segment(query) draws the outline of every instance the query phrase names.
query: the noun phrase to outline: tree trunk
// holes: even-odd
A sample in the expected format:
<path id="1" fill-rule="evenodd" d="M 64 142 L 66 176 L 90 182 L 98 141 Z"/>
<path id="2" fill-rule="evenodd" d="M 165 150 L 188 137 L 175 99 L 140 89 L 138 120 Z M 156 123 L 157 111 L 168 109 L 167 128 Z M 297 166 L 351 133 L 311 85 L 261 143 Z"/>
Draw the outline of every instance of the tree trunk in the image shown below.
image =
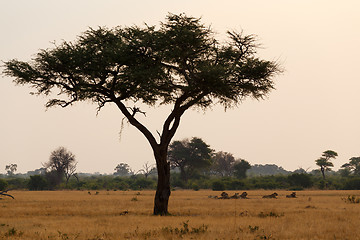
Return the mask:
<path id="1" fill-rule="evenodd" d="M 185 168 L 186 167 L 182 166 L 180 168 L 180 177 L 184 184 L 185 183 L 186 185 L 187 181 L 187 174 L 185 170 Z"/>
<path id="2" fill-rule="evenodd" d="M 325 170 L 322 166 L 321 168 L 322 176 L 323 176 L 323 180 L 325 180 Z"/>
<path id="3" fill-rule="evenodd" d="M 167 152 L 166 150 L 159 153 L 155 153 L 155 156 L 157 165 L 158 177 L 158 181 L 157 188 L 154 201 L 154 210 L 153 214 L 156 215 L 167 215 L 168 213 L 168 203 L 171 191 L 170 190 L 170 165 L 167 161 Z"/>

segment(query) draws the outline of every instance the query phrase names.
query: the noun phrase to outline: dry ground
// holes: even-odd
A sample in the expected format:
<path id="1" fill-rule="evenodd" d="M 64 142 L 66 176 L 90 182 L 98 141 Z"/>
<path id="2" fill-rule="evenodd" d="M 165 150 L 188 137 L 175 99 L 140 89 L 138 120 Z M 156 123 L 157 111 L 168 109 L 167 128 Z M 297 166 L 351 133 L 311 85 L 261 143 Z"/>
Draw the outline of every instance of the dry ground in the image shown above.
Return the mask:
<path id="1" fill-rule="evenodd" d="M 96 196 L 95 191 L 91 191 L 91 195 L 86 191 L 45 191 L 41 192 L 19 191 L 12 192 L 16 199 L 5 198 L 0 201 L 0 239 L 90 239 L 94 240 L 107 239 L 360 239 L 360 204 L 347 203 L 342 199 L 350 195 L 360 195 L 360 191 L 299 191 L 297 199 L 288 199 L 284 196 L 290 192 L 278 191 L 278 199 L 261 199 L 262 195 L 271 194 L 271 191 L 248 191 L 249 199 L 234 199 L 224 200 L 207 198 L 211 195 L 218 195 L 222 192 L 206 191 L 173 191 L 170 199 L 169 210 L 172 215 L 164 217 L 152 216 L 154 191 L 100 191 Z M 232 195 L 236 191 L 227 191 Z"/>

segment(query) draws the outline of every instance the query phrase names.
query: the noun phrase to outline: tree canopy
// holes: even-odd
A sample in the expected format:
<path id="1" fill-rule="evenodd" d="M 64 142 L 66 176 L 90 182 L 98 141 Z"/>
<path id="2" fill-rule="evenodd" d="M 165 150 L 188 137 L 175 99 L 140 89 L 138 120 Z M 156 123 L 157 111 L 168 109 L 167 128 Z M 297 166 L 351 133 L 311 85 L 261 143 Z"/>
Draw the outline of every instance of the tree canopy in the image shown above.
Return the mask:
<path id="1" fill-rule="evenodd" d="M 231 153 L 220 151 L 218 152 L 216 152 L 213 157 L 213 162 L 212 171 L 221 176 L 231 176 L 233 173 L 233 166 L 235 162 L 235 158 L 234 157 Z"/>
<path id="2" fill-rule="evenodd" d="M 52 180 L 56 185 L 60 183 L 61 182 L 63 177 L 65 177 L 66 181 L 66 185 L 67 184 L 71 176 L 77 176 L 75 175 L 77 163 L 75 157 L 75 155 L 64 147 L 60 147 L 50 153 L 49 161 L 44 164 L 44 167 L 51 171 L 50 172 L 47 176 L 53 178 Z"/>
<path id="3" fill-rule="evenodd" d="M 267 95 L 274 87 L 273 77 L 281 70 L 276 62 L 264 60 L 257 57 L 257 44 L 255 35 L 246 35 L 241 32 L 227 31 L 228 41 L 222 42 L 217 40 L 211 28 L 204 25 L 199 18 L 189 17 L 184 14 L 170 14 L 158 27 L 146 25 L 142 27 L 137 26 L 108 28 L 107 27 L 91 28 L 84 32 L 73 42 L 64 41 L 53 48 L 40 50 L 31 61 L 26 62 L 15 59 L 5 62 L 4 74 L 13 77 L 16 84 L 32 86 L 35 95 L 48 95 L 47 107 L 58 106 L 65 107 L 80 101 L 88 101 L 96 103 L 99 110 L 106 104 L 111 102 L 115 104 L 130 123 L 138 129 L 147 139 L 153 150 L 158 172 L 158 186 L 155 198 L 154 214 L 167 214 L 168 199 L 170 195 L 170 168 L 167 158 L 167 149 L 180 123 L 181 118 L 185 111 L 192 107 L 208 108 L 215 104 L 221 104 L 226 108 L 235 106 L 248 97 L 260 99 Z M 151 105 L 171 104 L 173 108 L 165 120 L 158 140 L 150 130 L 139 121 L 137 114 L 143 112 L 135 103 Z"/>
<path id="4" fill-rule="evenodd" d="M 335 159 L 338 155 L 335 151 L 329 150 L 325 151 L 324 151 L 321 158 L 320 158 L 315 161 L 317 166 L 319 166 L 323 176 L 323 179 L 325 179 L 325 171 L 330 171 L 332 166 L 334 166 L 332 162 L 331 163 L 331 159 Z"/>
<path id="5" fill-rule="evenodd" d="M 247 170 L 251 168 L 251 167 L 250 163 L 243 159 L 239 159 L 238 161 L 237 159 L 233 166 L 234 170 L 234 175 L 238 178 L 243 179 L 241 178 L 246 178 L 246 174 Z"/>
<path id="6" fill-rule="evenodd" d="M 249 96 L 258 99 L 263 97 L 275 86 L 272 77 L 280 70 L 275 62 L 262 60 L 256 57 L 257 44 L 255 36 L 234 32 L 228 32 L 229 41 L 223 44 L 216 40 L 211 29 L 202 24 L 200 20 L 183 14 L 177 15 L 169 14 L 165 23 L 161 23 L 160 27 L 146 26 L 142 28 L 137 26 L 125 27 L 89 29 L 79 36 L 75 42 L 63 42 L 52 49 L 42 49 L 31 62 L 19 61 L 15 59 L 5 62 L 4 74 L 15 77 L 15 83 L 22 85 L 28 84 L 35 89 L 35 94 L 43 94 L 53 97 L 53 92 L 60 93 L 59 98 L 52 98 L 47 103 L 47 107 L 58 105 L 65 107 L 77 101 L 89 100 L 98 104 L 100 108 L 109 102 L 115 102 L 128 117 L 137 113 L 136 107 L 130 110 L 124 106 L 126 102 L 141 102 L 152 105 L 157 103 L 162 104 L 176 104 L 176 110 L 182 112 L 193 106 L 208 107 L 215 103 L 219 103 L 227 107 L 236 105 Z"/>
<path id="7" fill-rule="evenodd" d="M 190 176 L 200 170 L 210 166 L 211 165 L 211 161 L 213 150 L 200 138 L 194 137 L 190 140 L 186 139 L 179 141 L 173 141 L 169 146 L 168 159 L 172 167 L 178 167 L 180 170 L 182 180 L 186 182 Z"/>
<path id="8" fill-rule="evenodd" d="M 130 167 L 127 163 L 120 163 L 115 167 L 114 171 L 115 169 L 115 171 L 114 175 L 125 176 L 133 175 L 134 174 Z"/>
<path id="9" fill-rule="evenodd" d="M 341 167 L 350 171 L 351 173 L 352 171 L 354 175 L 360 175 L 360 157 L 353 157 L 349 159 L 349 163 L 343 164 Z"/>
<path id="10" fill-rule="evenodd" d="M 5 166 L 5 170 L 6 170 L 8 175 L 14 175 L 17 170 L 17 164 L 10 164 Z"/>

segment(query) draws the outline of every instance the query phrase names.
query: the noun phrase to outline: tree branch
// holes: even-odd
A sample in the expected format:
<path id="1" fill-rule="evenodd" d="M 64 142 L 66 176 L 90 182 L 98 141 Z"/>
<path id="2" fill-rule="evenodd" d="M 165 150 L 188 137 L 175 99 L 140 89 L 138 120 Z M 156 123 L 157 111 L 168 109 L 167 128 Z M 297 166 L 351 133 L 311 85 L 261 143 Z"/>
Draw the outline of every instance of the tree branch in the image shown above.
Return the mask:
<path id="1" fill-rule="evenodd" d="M 6 193 L 10 190 L 4 190 L 6 191 L 1 191 L 0 194 L 0 196 L 5 196 L 13 198 L 11 199 L 16 199 L 11 195 Z"/>
<path id="2" fill-rule="evenodd" d="M 119 99 L 113 98 L 113 102 L 117 105 L 121 112 L 123 113 L 130 123 L 131 124 L 135 127 L 141 132 L 143 133 L 143 134 L 147 139 L 152 147 L 154 151 L 158 148 L 158 144 L 156 141 L 156 140 L 150 131 L 133 116 L 136 114 L 131 114 L 128 110 L 127 108 Z"/>

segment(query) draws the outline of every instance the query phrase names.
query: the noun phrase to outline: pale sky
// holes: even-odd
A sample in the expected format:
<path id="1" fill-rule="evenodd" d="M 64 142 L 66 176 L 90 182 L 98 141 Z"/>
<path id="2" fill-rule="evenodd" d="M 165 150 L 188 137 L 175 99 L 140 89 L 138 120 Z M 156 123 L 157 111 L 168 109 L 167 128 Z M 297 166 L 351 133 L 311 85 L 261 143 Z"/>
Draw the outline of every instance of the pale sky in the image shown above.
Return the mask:
<path id="1" fill-rule="evenodd" d="M 353 156 L 360 156 L 360 79 L 359 75 L 360 39 L 360 0 L 304 0 L 300 1 L 278 0 L 249 0 L 245 1 L 233 0 L 185 0 L 181 1 L 155 0 L 150 1 L 80 0 L 73 1 L 25 0 L 10 1 L 0 0 L 0 61 L 7 61 L 14 58 L 28 62 L 40 49 L 52 47 L 51 42 L 72 41 L 89 27 L 105 26 L 110 27 L 150 24 L 155 25 L 164 20 L 168 12 L 177 14 L 183 12 L 190 16 L 201 17 L 205 25 L 211 25 L 219 39 L 224 39 L 227 30 L 243 30 L 247 34 L 256 34 L 263 47 L 259 52 L 261 58 L 278 61 L 286 71 L 275 79 L 276 89 L 263 101 L 246 100 L 240 107 L 225 111 L 219 106 L 205 112 L 192 110 L 185 113 L 174 140 L 195 137 L 200 137 L 217 151 L 226 151 L 253 164 L 276 164 L 288 170 L 294 170 L 300 167 L 316 169 L 315 160 L 326 150 L 335 150 L 340 155 L 333 161 L 336 170 Z M 145 162 L 154 163 L 151 148 L 143 136 L 132 125 L 126 125 L 120 139 L 119 134 L 123 116 L 115 106 L 108 105 L 96 117 L 96 105 L 79 103 L 72 107 L 45 109 L 46 98 L 31 96 L 29 87 L 14 86 L 10 77 L 0 77 L 0 173 L 5 173 L 5 164 L 18 163 L 18 172 L 25 172 L 41 167 L 41 163 L 48 161 L 50 152 L 60 146 L 64 146 L 76 155 L 79 172 L 112 173 L 119 162 L 126 162 L 135 170 L 139 170 Z M 160 129 L 169 108 L 147 110 L 146 124 L 153 133 Z"/>

